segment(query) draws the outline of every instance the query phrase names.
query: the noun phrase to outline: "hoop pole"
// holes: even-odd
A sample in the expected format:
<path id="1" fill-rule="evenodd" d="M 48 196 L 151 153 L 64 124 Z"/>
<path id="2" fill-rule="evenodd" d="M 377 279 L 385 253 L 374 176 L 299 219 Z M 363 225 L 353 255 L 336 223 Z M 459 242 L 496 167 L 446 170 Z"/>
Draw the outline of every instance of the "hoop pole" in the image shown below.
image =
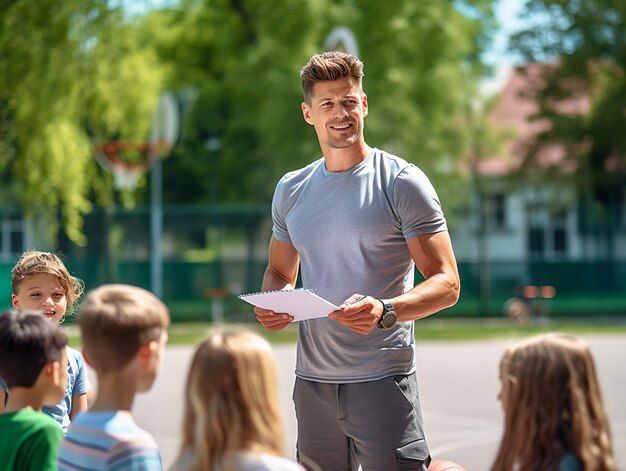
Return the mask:
<path id="1" fill-rule="evenodd" d="M 163 295 L 162 244 L 163 221 L 162 198 L 162 163 L 160 158 L 156 158 L 151 168 L 151 197 L 150 212 L 151 234 L 151 290 L 158 298 L 162 299 Z"/>

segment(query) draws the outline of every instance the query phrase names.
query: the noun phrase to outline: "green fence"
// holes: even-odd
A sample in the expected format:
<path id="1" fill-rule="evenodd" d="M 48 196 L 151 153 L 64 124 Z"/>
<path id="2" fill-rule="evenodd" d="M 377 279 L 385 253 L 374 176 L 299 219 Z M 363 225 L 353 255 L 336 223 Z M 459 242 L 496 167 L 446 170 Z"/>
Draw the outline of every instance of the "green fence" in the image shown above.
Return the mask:
<path id="1" fill-rule="evenodd" d="M 459 268 L 462 280 L 462 293 L 459 304 L 439 314 L 443 316 L 501 316 L 504 302 L 514 294 L 515 287 L 524 283 L 554 286 L 557 295 L 550 301 L 552 314 L 558 316 L 626 314 L 626 263 L 590 262 L 530 263 L 502 262 L 489 264 L 489 278 L 481 288 L 480 267 L 475 264 L 460 263 Z M 244 320 L 252 317 L 250 305 L 237 299 L 236 294 L 259 289 L 266 265 L 265 261 L 247 262 L 213 262 L 201 263 L 165 261 L 163 267 L 163 298 L 170 307 L 175 320 L 210 320 L 216 309 L 222 309 L 227 319 Z M 66 263 L 73 274 L 84 280 L 87 289 L 106 282 L 118 282 L 134 284 L 150 289 L 150 261 L 120 262 L 111 267 L 111 261 L 104 257 L 77 258 L 65 257 Z M 10 263 L 0 264 L 0 296 L 6 306 L 10 304 Z"/>
<path id="2" fill-rule="evenodd" d="M 163 298 L 169 305 L 175 320 L 209 320 L 218 311 L 223 310 L 226 317 L 239 320 L 252 318 L 251 306 L 235 297 L 240 293 L 259 290 L 267 261 L 267 247 L 271 232 L 271 221 L 268 204 L 239 206 L 164 206 L 163 211 Z M 463 287 L 458 305 L 438 314 L 444 316 L 501 316 L 504 303 L 520 285 L 547 285 L 555 287 L 556 295 L 550 302 L 553 316 L 626 314 L 626 261 L 525 262 L 510 261 L 484 264 L 458 263 Z M 150 289 L 151 272 L 150 261 L 150 207 L 139 206 L 131 210 L 97 210 L 85 218 L 85 231 L 89 241 L 87 247 L 76 247 L 61 236 L 57 250 L 61 253 L 72 274 L 84 280 L 87 289 L 109 282 L 130 283 Z M 13 260 L 0 260 L 0 305 L 10 305 L 10 270 L 18 255 Z"/>

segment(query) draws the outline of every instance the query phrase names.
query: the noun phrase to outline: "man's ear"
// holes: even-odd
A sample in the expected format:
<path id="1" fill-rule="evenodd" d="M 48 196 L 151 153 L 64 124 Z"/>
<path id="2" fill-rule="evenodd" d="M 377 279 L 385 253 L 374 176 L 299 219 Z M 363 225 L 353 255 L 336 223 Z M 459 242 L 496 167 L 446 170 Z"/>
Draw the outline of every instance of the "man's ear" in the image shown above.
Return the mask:
<path id="1" fill-rule="evenodd" d="M 16 294 L 12 294 L 11 297 L 13 307 L 17 309 L 20 309 L 19 302 L 19 300 Z"/>
<path id="2" fill-rule="evenodd" d="M 304 119 L 309 125 L 313 125 L 313 123 L 310 114 L 310 106 L 305 102 L 304 101 L 301 105 L 303 115 Z"/>
<path id="3" fill-rule="evenodd" d="M 364 119 L 368 114 L 368 106 L 367 95 L 363 94 L 362 101 L 363 115 Z"/>

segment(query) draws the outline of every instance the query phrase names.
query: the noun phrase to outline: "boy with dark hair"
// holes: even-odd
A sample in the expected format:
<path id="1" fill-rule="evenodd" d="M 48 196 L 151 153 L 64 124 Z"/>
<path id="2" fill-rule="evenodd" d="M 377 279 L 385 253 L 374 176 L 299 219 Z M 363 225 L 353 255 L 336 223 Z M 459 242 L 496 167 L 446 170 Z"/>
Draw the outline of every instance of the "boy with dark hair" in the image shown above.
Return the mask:
<path id="1" fill-rule="evenodd" d="M 135 471 L 158 471 L 163 469 L 158 447 L 153 437 L 136 425 L 130 412 L 135 395 L 150 390 L 159 370 L 167 337 L 169 314 L 167 307 L 153 294 L 139 287 L 119 284 L 102 285 L 88 293 L 79 310 L 78 319 L 83 341 L 83 352 L 86 362 L 95 369 L 98 381 L 98 392 L 93 406 L 73 421 L 61 446 L 58 463 L 59 470 L 94 470 L 131 469 Z"/>
<path id="2" fill-rule="evenodd" d="M 21 471 L 42 470 L 40 471 L 56 470 L 56 461 L 59 445 L 63 437 L 63 432 L 54 419 L 41 412 L 43 405 L 55 405 L 64 397 L 67 380 L 67 337 L 57 324 L 49 322 L 38 312 L 19 312 L 12 310 L 8 310 L 0 315 L 0 374 L 10 392 L 4 413 L 0 413 L 0 428 L 2 435 L 0 442 L 0 470 Z"/>

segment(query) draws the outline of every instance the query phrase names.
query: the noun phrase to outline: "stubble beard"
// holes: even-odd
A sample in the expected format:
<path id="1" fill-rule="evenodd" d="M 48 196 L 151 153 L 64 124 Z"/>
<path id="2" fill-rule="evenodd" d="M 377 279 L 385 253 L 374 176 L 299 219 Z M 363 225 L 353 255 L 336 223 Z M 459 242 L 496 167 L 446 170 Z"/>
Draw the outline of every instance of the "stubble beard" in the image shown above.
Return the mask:
<path id="1" fill-rule="evenodd" d="M 328 145 L 332 148 L 338 149 L 350 147 L 354 145 L 358 142 L 361 135 L 361 130 L 362 128 L 357 121 L 354 125 L 355 127 L 355 132 L 351 136 L 344 138 L 338 139 L 329 134 Z"/>

